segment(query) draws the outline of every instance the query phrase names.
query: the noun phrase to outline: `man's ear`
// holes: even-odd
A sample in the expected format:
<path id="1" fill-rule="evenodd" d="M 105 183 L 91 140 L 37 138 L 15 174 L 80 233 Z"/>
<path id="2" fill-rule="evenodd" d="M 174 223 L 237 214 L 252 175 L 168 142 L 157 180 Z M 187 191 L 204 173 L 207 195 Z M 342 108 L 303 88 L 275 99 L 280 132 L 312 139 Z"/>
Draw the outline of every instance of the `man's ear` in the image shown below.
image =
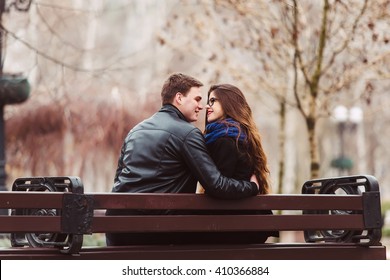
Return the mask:
<path id="1" fill-rule="evenodd" d="M 177 92 L 174 98 L 174 103 L 178 104 L 176 105 L 181 105 L 182 103 L 182 97 L 183 97 L 182 93 L 178 92 Z"/>

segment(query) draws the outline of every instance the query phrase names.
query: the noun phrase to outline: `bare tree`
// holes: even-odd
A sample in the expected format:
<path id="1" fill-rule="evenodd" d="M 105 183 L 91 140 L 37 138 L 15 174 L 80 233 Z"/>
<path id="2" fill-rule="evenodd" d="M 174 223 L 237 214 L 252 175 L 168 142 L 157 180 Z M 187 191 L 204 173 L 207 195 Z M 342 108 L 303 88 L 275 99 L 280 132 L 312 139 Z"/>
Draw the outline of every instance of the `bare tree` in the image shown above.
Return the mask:
<path id="1" fill-rule="evenodd" d="M 378 30 L 385 30 L 383 26 L 374 32 L 374 25 L 384 23 L 388 6 L 388 1 L 375 2 L 346 0 L 342 1 L 319 0 L 315 1 L 240 1 L 236 0 L 224 1 L 215 0 L 199 5 L 196 13 L 192 11 L 194 1 L 182 1 L 188 9 L 181 10 L 181 16 L 175 15 L 167 25 L 167 33 L 162 35 L 164 43 L 179 50 L 187 38 L 178 41 L 174 34 L 180 31 L 173 29 L 179 20 L 194 43 L 187 43 L 186 51 L 206 61 L 205 71 L 212 72 L 211 81 L 226 80 L 241 84 L 247 91 L 259 93 L 260 88 L 262 102 L 270 104 L 273 112 L 279 112 L 281 134 L 280 151 L 284 151 L 283 127 L 286 109 L 297 109 L 303 119 L 307 131 L 310 163 L 310 177 L 315 178 L 320 176 L 320 161 L 318 147 L 318 124 L 321 119 L 329 116 L 334 106 L 341 102 L 361 102 L 361 98 L 354 91 L 361 82 L 362 77 L 379 70 L 378 64 L 383 64 L 389 57 L 386 47 L 388 40 L 385 35 L 378 34 Z M 279 186 L 280 192 L 283 175 L 284 154 L 280 153 Z M 267 99 L 265 93 L 270 97 L 275 97 L 276 104 Z"/>
<path id="2" fill-rule="evenodd" d="M 154 90 L 154 84 L 148 80 L 148 86 L 139 87 L 145 75 L 153 75 L 153 71 L 141 71 L 145 68 L 150 69 L 154 62 L 145 63 L 157 55 L 131 41 L 135 35 L 146 44 L 152 34 L 141 37 L 142 32 L 130 21 L 140 8 L 148 4 L 143 2 L 131 3 L 124 1 L 66 1 L 33 1 L 29 13 L 21 15 L 11 12 L 5 15 L 2 29 L 7 35 L 7 49 L 4 66 L 8 71 L 25 73 L 29 78 L 32 90 L 30 100 L 24 104 L 7 108 L 6 115 L 7 165 L 8 181 L 18 177 L 35 175 L 42 176 L 71 174 L 80 176 L 86 181 L 87 189 L 106 190 L 110 188 L 121 143 L 128 130 L 141 119 L 150 115 L 159 105 L 158 95 L 149 97 L 146 93 Z M 130 30 L 134 34 L 129 36 L 130 42 L 122 37 Z M 149 20 L 153 15 L 143 16 Z"/>
<path id="3" fill-rule="evenodd" d="M 77 145 L 77 147 L 97 147 L 97 140 L 113 136 L 111 114 L 128 121 L 127 114 L 141 118 L 158 108 L 158 96 L 154 95 L 163 77 L 170 72 L 183 71 L 200 78 L 205 83 L 231 82 L 243 89 L 252 105 L 262 133 L 271 158 L 272 170 L 277 170 L 278 192 L 283 192 L 281 187 L 297 178 L 286 178 L 297 171 L 298 164 L 306 169 L 305 176 L 318 177 L 321 170 L 317 139 L 321 133 L 321 120 L 328 117 L 336 103 L 379 103 L 379 92 L 385 90 L 384 79 L 388 77 L 389 39 L 386 30 L 389 6 L 388 1 L 320 0 L 313 1 L 273 0 L 266 1 L 214 0 L 205 1 L 185 0 L 157 1 L 95 1 L 93 5 L 83 1 L 66 0 L 61 2 L 43 1 L 36 2 L 28 19 L 19 18 L 18 29 L 16 22 L 8 20 L 4 26 L 9 34 L 7 42 L 27 56 L 23 68 L 35 82 L 32 106 L 42 109 L 48 104 L 57 103 L 67 110 L 60 110 L 66 132 L 83 133 L 82 128 L 92 127 L 89 136 L 94 144 Z M 17 118 L 16 108 L 7 112 L 7 119 Z M 302 129 L 306 132 L 292 135 L 293 129 Z M 103 107 L 107 97 L 114 106 Z M 122 123 L 117 130 L 124 131 L 129 127 Z M 72 136 L 66 140 L 68 144 L 80 137 Z M 67 156 L 64 164 L 74 161 L 71 156 Z M 293 151 L 300 146 L 305 146 L 305 150 Z M 112 113 L 102 114 L 102 107 Z M 93 118 L 85 116 L 88 111 Z"/>

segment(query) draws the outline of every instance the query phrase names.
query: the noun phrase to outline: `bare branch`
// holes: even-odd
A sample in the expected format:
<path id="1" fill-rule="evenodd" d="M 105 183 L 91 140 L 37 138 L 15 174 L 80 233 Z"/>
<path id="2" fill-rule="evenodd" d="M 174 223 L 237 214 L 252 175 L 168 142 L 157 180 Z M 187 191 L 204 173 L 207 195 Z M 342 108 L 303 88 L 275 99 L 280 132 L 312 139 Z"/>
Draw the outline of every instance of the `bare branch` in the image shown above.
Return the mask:
<path id="1" fill-rule="evenodd" d="M 329 4 L 328 0 L 324 0 L 323 15 L 321 29 L 319 41 L 316 69 L 312 77 L 310 87 L 311 85 L 311 93 L 314 99 L 317 95 L 317 91 L 319 80 L 321 76 L 322 68 L 322 62 L 324 57 L 324 53 L 327 37 L 327 19 L 329 8 Z"/>
<path id="2" fill-rule="evenodd" d="M 294 57 L 293 61 L 294 75 L 294 84 L 293 88 L 295 99 L 297 103 L 297 107 L 304 117 L 306 117 L 306 114 L 301 103 L 301 101 L 298 92 L 298 61 L 302 69 L 301 70 L 306 80 L 310 85 L 310 81 L 307 74 L 305 69 L 303 66 L 302 60 L 298 44 L 298 9 L 296 0 L 294 0 L 294 10 L 293 33 L 292 35 L 294 47 Z"/>
<path id="3" fill-rule="evenodd" d="M 352 28 L 351 32 L 350 32 L 348 37 L 344 40 L 343 44 L 336 50 L 333 52 L 329 60 L 328 59 L 328 64 L 322 69 L 322 73 L 325 73 L 333 64 L 337 56 L 343 52 L 348 46 L 352 39 L 355 35 L 358 24 L 366 11 L 367 7 L 367 4 L 368 0 L 364 0 L 364 3 L 361 9 L 359 14 L 355 19 Z"/>
<path id="4" fill-rule="evenodd" d="M 109 65 L 99 68 L 90 69 L 70 64 L 63 61 L 47 54 L 47 53 L 38 49 L 31 44 L 25 40 L 24 40 L 18 36 L 14 33 L 8 30 L 2 25 L 0 23 L 0 28 L 8 33 L 6 34 L 9 35 L 24 45 L 28 48 L 32 50 L 37 54 L 42 57 L 56 64 L 61 66 L 72 70 L 78 72 L 87 72 L 100 73 L 108 71 L 121 71 L 130 70 L 134 69 L 135 66 L 120 67 L 111 67 L 112 65 L 116 65 L 118 61 L 122 61 L 124 57 L 120 57 L 115 61 Z M 136 55 L 135 53 L 134 56 Z"/>

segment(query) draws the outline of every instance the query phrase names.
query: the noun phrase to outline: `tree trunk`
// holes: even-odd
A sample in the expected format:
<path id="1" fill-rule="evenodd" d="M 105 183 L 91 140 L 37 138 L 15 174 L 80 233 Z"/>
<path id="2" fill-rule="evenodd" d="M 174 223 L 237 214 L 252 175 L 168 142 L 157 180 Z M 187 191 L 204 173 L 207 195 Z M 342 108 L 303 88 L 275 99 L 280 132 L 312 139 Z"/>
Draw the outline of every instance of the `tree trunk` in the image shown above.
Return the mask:
<path id="1" fill-rule="evenodd" d="M 319 178 L 320 165 L 318 147 L 315 130 L 316 126 L 316 121 L 317 121 L 315 117 L 308 116 L 306 120 L 306 122 L 308 133 L 309 140 L 310 158 L 310 173 L 311 179 L 314 179 Z"/>
<path id="2" fill-rule="evenodd" d="M 279 115 L 280 119 L 279 144 L 279 149 L 280 153 L 279 158 L 279 165 L 278 180 L 278 184 L 277 193 L 279 194 L 283 193 L 283 183 L 285 164 L 285 143 L 286 137 L 285 133 L 286 113 L 286 104 L 284 99 L 280 103 L 280 111 Z"/>

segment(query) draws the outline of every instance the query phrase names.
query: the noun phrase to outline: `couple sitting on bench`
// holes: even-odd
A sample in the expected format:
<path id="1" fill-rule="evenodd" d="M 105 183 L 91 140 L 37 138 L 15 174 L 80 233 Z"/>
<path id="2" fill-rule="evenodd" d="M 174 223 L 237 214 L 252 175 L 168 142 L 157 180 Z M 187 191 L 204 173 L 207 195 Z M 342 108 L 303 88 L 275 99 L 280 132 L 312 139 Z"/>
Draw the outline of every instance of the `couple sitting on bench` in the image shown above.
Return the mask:
<path id="1" fill-rule="evenodd" d="M 170 76 L 164 84 L 161 92 L 162 108 L 151 117 L 138 124 L 130 131 L 125 139 L 121 150 L 112 191 L 120 193 L 190 193 L 201 192 L 216 198 L 225 199 L 240 199 L 270 192 L 268 175 L 267 159 L 262 147 L 261 138 L 253 119 L 251 110 L 242 92 L 235 86 L 228 84 L 213 85 L 208 92 L 206 110 L 206 126 L 204 134 L 191 123 L 197 121 L 200 111 L 204 108 L 202 104 L 201 82 L 192 77 L 178 73 Z M 107 245 L 115 245 L 175 243 L 264 243 L 269 236 L 278 236 L 278 232 L 267 232 L 215 233 L 166 233 L 162 234 L 142 233 L 106 233 Z M 130 215 L 145 214 L 145 210 L 124 210 L 108 209 L 105 215 Z M 264 213 L 272 215 L 272 210 L 246 212 L 246 214 Z M 149 210 L 147 214 L 170 214 L 169 210 L 156 212 Z M 243 214 L 243 211 L 230 211 L 225 214 Z M 222 213 L 209 211 L 198 214 Z"/>

